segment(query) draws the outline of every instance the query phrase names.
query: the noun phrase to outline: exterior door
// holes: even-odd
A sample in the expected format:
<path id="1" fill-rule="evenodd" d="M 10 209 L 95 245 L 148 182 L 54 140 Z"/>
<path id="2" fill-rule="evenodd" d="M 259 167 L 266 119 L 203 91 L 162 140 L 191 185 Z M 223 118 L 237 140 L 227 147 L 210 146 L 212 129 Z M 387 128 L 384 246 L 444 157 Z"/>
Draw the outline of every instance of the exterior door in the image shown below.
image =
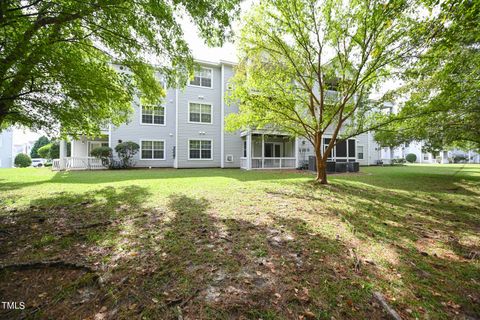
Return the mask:
<path id="1" fill-rule="evenodd" d="M 280 158 L 281 156 L 281 144 L 279 143 L 265 143 L 265 151 L 264 157 L 269 158 L 275 157 L 276 158 Z"/>

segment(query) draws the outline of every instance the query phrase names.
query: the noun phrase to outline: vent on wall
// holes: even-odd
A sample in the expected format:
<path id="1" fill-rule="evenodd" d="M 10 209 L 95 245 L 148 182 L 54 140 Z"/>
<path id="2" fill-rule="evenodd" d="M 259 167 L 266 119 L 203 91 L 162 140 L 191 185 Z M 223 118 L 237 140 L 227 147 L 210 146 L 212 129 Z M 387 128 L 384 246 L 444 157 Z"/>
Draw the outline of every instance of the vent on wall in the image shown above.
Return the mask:
<path id="1" fill-rule="evenodd" d="M 226 155 L 226 162 L 233 162 L 233 155 L 229 154 L 230 155 Z"/>

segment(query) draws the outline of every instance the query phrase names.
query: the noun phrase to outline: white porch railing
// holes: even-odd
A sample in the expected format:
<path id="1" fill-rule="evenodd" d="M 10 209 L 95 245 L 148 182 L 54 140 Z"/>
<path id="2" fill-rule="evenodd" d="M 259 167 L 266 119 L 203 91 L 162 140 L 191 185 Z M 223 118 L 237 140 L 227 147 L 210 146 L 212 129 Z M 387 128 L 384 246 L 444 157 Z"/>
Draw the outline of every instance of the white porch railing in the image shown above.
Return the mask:
<path id="1" fill-rule="evenodd" d="M 253 157 L 251 159 L 251 169 L 296 169 L 296 157 Z M 242 169 L 247 169 L 248 159 L 243 157 L 240 164 Z"/>
<path id="2" fill-rule="evenodd" d="M 245 169 L 247 169 L 247 165 L 248 161 L 247 158 L 243 157 L 241 158 L 240 159 L 240 168 Z"/>
<path id="3" fill-rule="evenodd" d="M 65 170 L 90 170 L 107 169 L 102 163 L 101 159 L 93 157 L 68 157 L 64 159 L 65 163 Z M 61 159 L 54 159 L 52 162 L 52 170 L 57 171 L 55 170 L 60 170 L 60 165 Z"/>

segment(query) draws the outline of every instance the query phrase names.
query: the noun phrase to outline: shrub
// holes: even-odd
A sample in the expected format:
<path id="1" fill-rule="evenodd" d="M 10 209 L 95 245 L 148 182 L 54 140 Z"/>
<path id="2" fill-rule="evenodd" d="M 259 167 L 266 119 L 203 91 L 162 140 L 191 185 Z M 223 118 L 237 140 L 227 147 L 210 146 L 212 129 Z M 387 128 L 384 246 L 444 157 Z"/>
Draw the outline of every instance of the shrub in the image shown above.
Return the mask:
<path id="1" fill-rule="evenodd" d="M 115 147 L 115 151 L 117 152 L 119 158 L 120 158 L 122 165 L 123 168 L 128 168 L 133 166 L 134 165 L 133 156 L 139 151 L 140 147 L 137 143 L 131 141 L 127 141 L 119 144 Z"/>
<path id="2" fill-rule="evenodd" d="M 51 159 L 50 152 L 52 147 L 52 143 L 50 143 L 41 147 L 37 150 L 38 155 L 42 158 Z"/>
<path id="3" fill-rule="evenodd" d="M 417 158 L 416 154 L 410 153 L 408 155 L 407 153 L 406 160 L 407 161 L 410 163 L 414 163 L 417 159 Z"/>
<path id="4" fill-rule="evenodd" d="M 20 168 L 28 167 L 30 166 L 32 162 L 30 157 L 26 154 L 21 153 L 17 155 L 14 160 L 14 163 L 16 167 L 22 167 Z"/>
<path id="5" fill-rule="evenodd" d="M 461 155 L 457 155 L 453 157 L 453 162 L 456 163 L 464 163 L 468 161 L 468 158 L 465 156 Z"/>
<path id="6" fill-rule="evenodd" d="M 97 147 L 90 151 L 91 156 L 101 159 L 103 165 L 105 166 L 109 166 L 111 162 L 112 154 L 112 149 L 108 147 Z"/>
<path id="7" fill-rule="evenodd" d="M 400 164 L 400 165 L 405 163 L 407 161 L 403 158 L 399 158 L 397 159 L 391 159 L 391 165 L 393 165 Z"/>

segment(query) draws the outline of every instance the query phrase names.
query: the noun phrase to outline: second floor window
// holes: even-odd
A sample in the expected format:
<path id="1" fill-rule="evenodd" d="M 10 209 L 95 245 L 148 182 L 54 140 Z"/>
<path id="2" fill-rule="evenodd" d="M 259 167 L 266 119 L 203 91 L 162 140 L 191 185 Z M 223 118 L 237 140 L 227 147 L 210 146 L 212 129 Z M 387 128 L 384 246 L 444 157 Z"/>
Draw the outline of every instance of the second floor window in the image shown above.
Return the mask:
<path id="1" fill-rule="evenodd" d="M 144 124 L 149 124 L 164 125 L 165 123 L 165 110 L 164 106 L 152 106 L 146 105 L 148 106 L 142 106 L 141 123 Z"/>
<path id="2" fill-rule="evenodd" d="M 212 69 L 208 68 L 201 68 L 197 70 L 195 70 L 193 79 L 190 80 L 190 85 L 203 87 L 212 88 Z"/>
<path id="3" fill-rule="evenodd" d="M 212 106 L 208 104 L 194 103 L 190 103 L 189 106 L 189 122 L 196 123 L 204 123 L 211 124 L 212 122 Z"/>

